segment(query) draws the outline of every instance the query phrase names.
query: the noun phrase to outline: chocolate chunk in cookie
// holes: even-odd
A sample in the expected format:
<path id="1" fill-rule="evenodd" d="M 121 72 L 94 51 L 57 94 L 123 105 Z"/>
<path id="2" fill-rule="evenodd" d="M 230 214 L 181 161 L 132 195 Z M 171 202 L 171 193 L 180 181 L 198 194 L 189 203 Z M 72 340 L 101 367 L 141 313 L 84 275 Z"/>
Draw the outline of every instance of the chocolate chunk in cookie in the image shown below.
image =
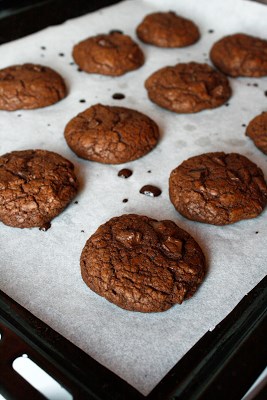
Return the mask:
<path id="1" fill-rule="evenodd" d="M 110 164 L 118 164 L 134 160 L 143 156 L 153 149 L 159 141 L 159 132 L 158 127 L 155 122 L 145 115 L 137 111 L 123 107 L 107 106 L 98 104 L 92 106 L 83 112 L 79 114 L 68 123 L 65 129 L 65 137 L 69 146 L 78 156 L 90 160 Z"/>
<path id="2" fill-rule="evenodd" d="M 78 185 L 76 177 L 74 173 L 74 167 L 72 163 L 58 154 L 49 151 L 41 150 L 26 150 L 22 151 L 16 151 L 0 156 L 0 221 L 7 225 L 20 228 L 41 227 L 48 226 L 49 222 L 61 212 L 73 198 L 77 194 Z"/>
<path id="3" fill-rule="evenodd" d="M 246 135 L 250 137 L 253 141 L 256 146 L 264 153 L 267 154 L 267 112 L 265 112 L 257 116 L 252 120 L 250 122 L 246 130 Z"/>
<path id="4" fill-rule="evenodd" d="M 212 47 L 210 53 L 210 57 L 214 65 L 222 72 L 233 77 L 243 76 L 248 77 L 261 77 L 267 75 L 267 40 L 240 33 L 224 37 L 215 43 Z"/>
<path id="5" fill-rule="evenodd" d="M 146 80 L 145 84 L 150 100 L 160 106 L 176 113 L 195 113 L 207 109 L 211 109 L 220 106 L 228 100 L 231 95 L 231 89 L 227 78 L 221 73 L 215 70 L 207 64 L 201 64 L 193 62 L 185 64 L 178 64 L 174 66 L 167 66 L 155 72 Z"/>
<path id="6" fill-rule="evenodd" d="M 101 34 L 87 39 L 74 46 L 73 51 L 73 58 L 82 70 L 89 73 L 96 73 L 105 75 L 118 76 L 139 68 L 144 64 L 144 56 L 142 50 L 129 36 L 115 32 L 108 34 Z"/>
<path id="7" fill-rule="evenodd" d="M 82 278 L 87 285 L 95 292 L 122 308 L 133 311 L 146 312 L 156 312 L 165 311 L 177 303 L 181 303 L 192 296 L 204 278 L 206 268 L 204 255 L 199 245 L 188 233 L 178 227 L 174 222 L 166 220 L 159 221 L 143 216 L 130 214 L 113 218 L 101 226 L 97 230 L 88 240 L 82 252 L 80 261 Z"/>
<path id="8" fill-rule="evenodd" d="M 188 46 L 198 41 L 200 36 L 199 30 L 195 23 L 181 16 L 178 16 L 175 12 L 172 11 L 168 12 L 158 12 L 147 15 L 137 28 L 136 32 L 139 39 L 144 42 L 150 44 L 160 47 L 171 48 Z"/>
<path id="9" fill-rule="evenodd" d="M 22 64 L 8 67 L 0 70 L 0 109 L 10 111 L 21 109 L 32 109 L 44 107 L 51 105 L 59 101 L 65 97 L 67 93 L 66 87 L 64 81 L 60 75 L 49 67 L 31 64 Z"/>
<path id="10" fill-rule="evenodd" d="M 190 158 L 185 161 L 171 172 L 169 183 L 169 194 L 172 202 L 177 211 L 187 218 L 196 221 L 217 225 L 223 225 L 230 224 L 245 219 L 257 217 L 263 210 L 267 202 L 267 186 L 262 171 L 255 164 L 245 157 L 239 154 L 234 153 L 226 154 L 222 152 L 204 154 Z"/>

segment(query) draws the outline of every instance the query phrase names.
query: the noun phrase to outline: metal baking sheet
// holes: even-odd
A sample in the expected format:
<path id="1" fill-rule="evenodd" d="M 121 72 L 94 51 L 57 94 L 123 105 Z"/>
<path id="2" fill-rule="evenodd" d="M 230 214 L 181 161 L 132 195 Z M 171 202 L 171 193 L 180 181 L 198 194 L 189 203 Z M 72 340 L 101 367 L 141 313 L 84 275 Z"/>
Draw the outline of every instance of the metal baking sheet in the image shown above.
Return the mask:
<path id="1" fill-rule="evenodd" d="M 185 358 L 182 358 L 177 365 L 171 369 L 171 372 L 170 371 L 166 378 L 161 381 L 152 391 L 148 396 L 150 396 L 151 398 L 153 398 L 153 396 L 159 396 L 159 393 L 164 393 L 164 395 L 167 396 L 167 393 L 174 390 L 176 384 L 179 389 L 176 388 L 175 390 L 181 390 L 186 387 L 188 391 L 188 385 L 192 388 L 193 383 L 196 384 L 196 382 L 193 381 L 189 374 L 193 374 L 197 372 L 195 369 L 193 368 L 194 362 L 198 365 L 198 370 L 201 370 L 201 368 L 204 366 L 206 368 L 207 365 L 209 364 L 208 362 L 206 363 L 208 357 L 210 359 L 211 354 L 213 354 L 213 351 L 216 351 L 215 353 L 220 354 L 221 360 L 219 356 L 216 360 L 217 360 L 217 364 L 221 367 L 225 364 L 225 359 L 227 360 L 227 363 L 229 361 L 229 357 L 232 358 L 228 355 L 231 354 L 233 347 L 230 346 L 231 349 L 229 353 L 226 352 L 225 347 L 223 346 L 224 356 L 222 352 L 216 353 L 218 351 L 218 346 L 221 343 L 218 339 L 218 327 L 211 332 L 208 332 L 208 334 L 205 335 L 207 337 L 213 337 L 212 335 L 214 334 L 215 336 L 211 341 L 212 344 L 209 346 L 205 344 L 205 350 L 204 353 L 200 353 L 204 357 L 204 362 L 201 361 L 201 358 L 196 357 L 197 350 L 194 352 L 193 349 L 189 351 L 188 353 L 184 356 Z M 7 307 L 4 305 L 9 304 L 8 298 L 3 295 L 3 307 L 2 308 L 5 311 L 4 314 L 5 316 L 3 317 L 7 324 L 7 321 L 9 321 L 8 324 L 13 325 L 16 325 L 17 322 L 16 318 L 19 316 L 21 312 L 25 317 L 24 312 L 22 309 L 16 306 L 14 306 L 14 303 L 11 302 L 13 305 L 11 308 L 13 307 L 13 311 L 19 310 L 14 319 L 14 317 L 12 317 L 12 312 L 10 314 L 8 314 L 5 307 Z M 252 307 L 254 313 L 259 312 L 260 317 L 259 316 L 257 318 L 258 323 L 256 324 L 258 326 L 262 323 L 262 315 L 263 315 L 262 307 L 258 308 L 259 305 L 257 302 L 258 301 L 258 296 L 255 297 L 255 293 L 259 293 L 259 289 L 255 289 L 256 292 L 253 292 L 254 294 L 251 294 L 252 298 L 257 299 L 255 304 L 255 310 L 254 307 Z M 120 378 L 115 379 L 117 385 L 123 387 L 125 389 L 126 386 L 127 390 L 129 390 L 129 393 L 134 393 L 133 396 L 137 396 L 136 391 L 122 381 Z M 197 139 L 200 147 L 203 147 L 204 149 L 212 145 L 207 142 L 207 137 L 206 140 L 203 139 L 203 135 L 198 136 Z M 227 326 L 226 332 L 227 332 L 226 338 L 229 333 L 230 336 L 232 336 L 233 332 L 238 332 L 238 329 L 237 330 L 233 323 L 229 325 L 229 321 Z M 31 323 L 34 325 L 36 324 L 43 327 L 39 329 L 41 333 L 38 337 L 40 336 L 43 337 L 43 333 L 42 330 L 44 325 L 40 322 L 35 322 L 39 320 L 34 319 L 34 317 L 30 318 Z M 36 12 L 36 9 L 26 10 L 23 12 L 24 18 L 26 16 L 26 19 L 29 18 L 30 13 Z M 107 378 L 109 376 L 109 371 L 106 369 L 105 370 L 105 374 L 103 375 L 103 380 L 99 379 L 102 382 L 102 386 L 104 381 L 110 380 Z M 187 133 L 194 128 L 194 124 L 185 121 L 187 127 Z M 252 324 L 252 326 L 249 325 L 249 327 L 247 328 L 247 335 L 250 336 L 250 333 L 252 334 L 253 332 L 253 326 L 256 327 Z M 47 15 L 49 15 L 48 9 L 51 7 L 51 2 L 44 7 L 44 15 L 45 15 L 45 8 L 47 10 Z M 238 144 L 237 141 L 232 140 L 231 145 L 229 141 L 228 149 L 230 146 L 237 146 Z M 24 331 L 24 333 L 27 332 L 27 335 L 31 336 L 32 332 L 30 332 L 29 325 L 27 325 L 26 331 Z M 201 235 L 198 234 L 197 229 L 192 228 L 193 225 L 191 225 L 190 229 L 199 236 L 201 240 Z M 254 153 L 252 152 L 252 155 L 254 158 L 260 158 L 259 154 L 254 150 Z M 183 363 L 183 360 L 185 359 L 190 360 L 190 357 L 192 357 L 191 360 L 193 362 L 191 364 L 187 363 L 187 364 Z M 256 92 L 256 85 L 253 93 L 250 92 L 252 95 L 257 98 L 258 92 Z M 187 374 L 187 379 L 184 380 L 187 382 L 186 384 L 184 383 L 183 385 L 181 380 L 182 377 L 185 378 L 186 372 Z M 11 16 L 14 22 L 16 18 L 21 18 L 21 14 L 20 17 L 13 14 L 13 16 Z M 53 352 L 60 352 L 60 350 L 57 348 L 57 346 L 54 346 Z M 153 216 L 156 217 L 156 208 L 158 207 L 154 204 L 155 208 L 153 212 L 155 213 Z M 252 85 L 252 81 L 248 80 L 244 83 Z M 121 82 L 120 89 L 126 89 L 125 86 L 123 87 L 123 82 Z M 48 21 L 47 25 L 53 24 L 55 22 L 50 20 L 51 22 Z M 42 318 L 42 315 L 40 313 L 41 319 L 44 319 L 49 321 L 48 317 Z M 30 304 L 24 303 L 25 306 L 28 308 L 30 308 Z M 76 356 L 78 354 L 80 355 L 81 351 L 79 349 L 76 350 L 77 351 Z M 58 150 L 62 150 L 61 144 L 58 145 Z M 189 54 L 187 56 L 185 52 L 183 54 L 184 57 L 187 58 L 189 57 Z M 131 104 L 130 96 L 126 96 L 126 99 L 129 97 L 129 105 Z M 168 115 L 168 118 L 172 118 L 172 120 L 174 119 L 174 116 L 170 116 L 170 114 Z M 166 216 L 169 213 L 169 208 L 166 209 Z M 234 344 L 235 347 L 237 343 L 234 341 L 231 343 L 232 346 Z M 260 362 L 254 365 L 256 371 L 257 369 L 256 367 L 257 365 L 260 365 Z M 110 372 L 110 376 L 114 378 L 114 373 Z M 179 144 L 180 146 L 183 146 L 182 140 L 181 139 Z M 259 285 L 263 285 L 260 288 L 263 289 L 264 287 L 264 282 Z M 51 328 L 48 328 L 50 333 L 53 335 Z M 66 339 L 62 338 L 62 343 L 67 343 L 63 341 L 66 341 Z M 150 110 L 153 106 L 152 105 L 146 106 L 149 107 Z M 242 147 L 242 141 L 239 141 L 239 144 Z M 184 224 L 184 228 L 186 225 L 185 221 L 181 221 Z M 90 359 L 90 357 L 85 356 L 86 360 Z M 202 58 L 207 57 L 202 53 Z M 64 355 L 64 357 L 68 357 L 69 355 L 67 354 Z M 9 293 L 10 291 L 9 289 L 6 290 L 7 293 Z M 23 145 L 27 144 L 26 139 Z M 215 378 L 214 377 L 216 374 L 213 374 L 213 381 Z M 67 16 L 68 19 L 71 15 L 68 14 Z M 243 113 L 242 118 L 244 118 L 245 113 Z M 207 32 L 205 38 L 210 37 L 207 35 Z M 156 111 L 153 112 L 155 113 L 155 117 L 157 115 Z M 120 395 L 122 395 L 120 390 L 117 392 L 120 393 Z M 54 4 L 60 4 L 56 2 L 53 2 Z M 264 161 L 261 162 L 263 166 L 264 165 Z M 47 348 L 47 343 L 50 344 L 48 339 L 48 342 L 46 343 Z M 164 113 L 163 110 L 161 115 L 163 115 Z M 67 152 L 66 149 L 64 149 L 64 152 Z M 211 380 L 211 378 L 207 379 L 208 381 Z M 115 396 L 116 391 L 114 391 L 114 396 Z M 76 103 L 76 107 L 78 111 L 78 108 Z M 14 298 L 16 298 L 16 295 L 13 296 Z M 44 336 L 46 341 L 47 337 Z M 31 125 L 31 128 L 33 128 L 33 125 Z M 242 148 L 244 153 L 244 147 Z M 235 317 L 237 317 L 237 314 L 235 314 Z M 29 317 L 26 318 L 26 322 Z M 239 321 L 239 318 L 237 318 L 237 321 Z M 190 356 L 190 354 L 193 354 L 193 356 Z M 187 368 L 185 368 L 185 365 L 187 365 Z M 41 26 L 43 29 L 44 25 Z M 244 307 L 244 302 L 242 307 Z M 61 354 L 62 357 L 64 353 Z M 87 362 L 84 361 L 83 364 Z M 161 390 L 163 390 L 163 392 L 160 392 Z M 5 288 L 2 289 L 5 291 Z M 18 24 L 18 26 L 22 26 Z M 63 72 L 63 68 L 61 67 Z M 17 113 L 21 115 L 21 113 Z M 20 321 L 20 323 L 24 324 Z M 204 343 L 208 343 L 204 341 Z M 197 348 L 199 352 L 199 348 Z M 72 357 L 70 357 L 70 361 Z M 210 381 L 208 385 L 209 387 Z M 137 398 L 137 397 L 133 397 L 133 398 Z M 158 398 L 162 398 L 162 397 L 158 397 Z M 20 19 L 17 20 L 18 22 Z M 76 161 L 77 164 L 79 163 Z M 68 9 L 68 7 L 65 8 Z M 27 31 L 27 33 L 30 33 Z M 40 61 L 43 61 L 40 59 Z M 109 93 L 109 96 L 111 93 Z M 258 106 L 256 106 L 256 109 Z M 253 228 L 251 224 L 251 227 Z M 245 309 L 247 309 L 246 306 Z M 37 340 L 37 343 L 39 339 Z M 200 367 L 200 364 L 202 367 Z M 182 371 L 185 371 L 184 373 Z M 47 6 L 48 8 L 45 7 Z M 52 145 L 54 146 L 55 144 Z M 34 323 L 32 322 L 35 321 Z M 78 7 L 76 9 L 80 7 Z M 233 233 L 233 231 L 231 231 Z M 240 314 L 242 314 L 242 312 Z M 35 332 L 35 330 L 33 330 Z M 193 351 L 193 353 L 191 353 Z"/>

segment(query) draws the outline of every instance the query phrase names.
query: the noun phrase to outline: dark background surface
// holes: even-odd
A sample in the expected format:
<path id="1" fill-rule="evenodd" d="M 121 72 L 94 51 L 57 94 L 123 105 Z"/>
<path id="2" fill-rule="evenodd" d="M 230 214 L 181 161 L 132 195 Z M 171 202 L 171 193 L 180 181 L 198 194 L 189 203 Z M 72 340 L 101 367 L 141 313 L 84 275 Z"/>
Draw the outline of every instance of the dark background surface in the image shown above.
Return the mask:
<path id="1" fill-rule="evenodd" d="M 0 28 L 0 44 L 5 43 L 30 34 L 39 30 L 43 29 L 48 26 L 60 24 L 69 19 L 74 18 L 106 6 L 117 3 L 122 0 L 39 0 L 35 1 L 31 0 L 0 0 L 0 19 L 1 23 Z"/>
<path id="2" fill-rule="evenodd" d="M 0 389 L 8 399 L 25 399 L 26 387 L 22 389 L 23 381 L 18 382 L 18 376 L 11 373 L 11 361 L 18 355 L 16 346 L 21 345 L 19 352 L 32 354 L 34 359 L 41 365 L 78 399 L 119 400 L 141 399 L 152 400 L 174 399 L 189 400 L 226 400 L 239 400 L 262 370 L 266 364 L 267 354 L 266 338 L 267 332 L 266 300 L 267 296 L 267 277 L 240 302 L 240 303 L 212 332 L 208 332 L 176 365 L 147 397 L 142 396 L 132 387 L 70 343 L 9 298 L 0 292 L 0 319 L 3 335 L 0 346 L 5 346 L 0 363 L 3 363 L 0 376 Z M 73 18 L 120 1 L 114 0 L 0 0 L 0 43 L 4 43 L 24 36 L 49 26 L 61 23 L 68 19 Z M 38 398 L 28 395 L 29 399 Z"/>

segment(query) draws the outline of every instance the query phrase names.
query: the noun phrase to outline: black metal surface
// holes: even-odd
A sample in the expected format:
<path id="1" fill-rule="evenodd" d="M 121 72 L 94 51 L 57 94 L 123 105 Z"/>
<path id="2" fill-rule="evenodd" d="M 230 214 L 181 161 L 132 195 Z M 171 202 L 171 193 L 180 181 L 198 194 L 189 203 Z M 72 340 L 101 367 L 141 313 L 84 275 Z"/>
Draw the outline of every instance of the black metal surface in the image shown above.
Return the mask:
<path id="1" fill-rule="evenodd" d="M 24 343 L 27 348 L 31 350 L 29 355 L 33 354 L 32 359 L 35 361 L 72 393 L 79 393 L 78 398 L 111 400 L 114 399 L 121 399 L 137 400 L 143 398 L 138 392 L 109 370 L 102 366 L 48 326 L 30 313 L 2 292 L 0 292 L 0 320 L 2 324 L 13 331 Z M 0 389 L 5 387 L 6 383 L 2 378 L 0 373 Z M 21 355 L 25 352 L 21 350 Z"/>
<path id="2" fill-rule="evenodd" d="M 0 292 L 0 330 L 3 336 L 0 342 L 1 358 L 0 389 L 7 399 L 37 398 L 38 393 L 32 392 L 18 375 L 14 375 L 11 365 L 13 360 L 19 355 L 26 353 L 39 365 L 58 381 L 78 399 L 125 400 L 159 400 L 168 399 L 203 400 L 216 399 L 239 400 L 265 366 L 267 357 L 266 335 L 267 331 L 266 299 L 267 291 L 267 278 L 265 278 L 212 332 L 208 332 L 177 364 L 147 397 L 143 396 L 119 377 L 101 365 L 4 294 Z M 8 42 L 48 26 L 60 23 L 68 19 L 119 1 L 101 0 L 45 0 L 41 1 L 18 0 L 6 1 L 0 0 L 0 43 Z"/>
<path id="3" fill-rule="evenodd" d="M 0 382 L 4 382 L 4 384 L 0 386 L 1 392 L 2 394 L 10 399 L 18 400 L 29 399 L 41 400 L 45 400 L 45 397 L 42 395 L 18 374 L 14 370 L 12 367 L 12 364 L 15 359 L 22 354 L 28 352 L 32 353 L 31 348 L 25 343 L 11 330 L 5 326 L 0 322 L 0 330 L 2 337 L 0 344 L 1 355 L 0 359 L 1 375 Z"/>
<path id="4" fill-rule="evenodd" d="M 266 400 L 267 398 L 267 384 L 263 387 L 262 387 L 260 391 L 256 394 L 255 395 L 253 398 L 253 400 Z"/>
<path id="5" fill-rule="evenodd" d="M 267 353 L 266 339 L 267 329 L 267 277 L 259 283 L 213 331 L 206 334 L 200 340 L 176 365 L 147 397 L 143 396 L 133 388 L 113 373 L 98 363 L 15 302 L 2 292 L 0 292 L 0 320 L 4 326 L 12 329 L 30 350 L 33 359 L 78 398 L 112 400 L 137 400 L 141 399 L 154 400 L 172 399 L 201 400 L 218 399 L 239 400 L 245 393 L 266 365 Z M 6 382 L 0 374 L 0 389 L 7 393 Z"/>
<path id="6" fill-rule="evenodd" d="M 8 42 L 45 28 L 45 27 L 62 23 L 68 19 L 76 17 L 106 6 L 120 2 L 121 0 L 42 0 L 33 1 L 12 1 L 9 8 L 7 2 L 3 3 L 0 13 L 0 19 L 2 12 L 3 17 L 0 21 L 0 44 Z"/>

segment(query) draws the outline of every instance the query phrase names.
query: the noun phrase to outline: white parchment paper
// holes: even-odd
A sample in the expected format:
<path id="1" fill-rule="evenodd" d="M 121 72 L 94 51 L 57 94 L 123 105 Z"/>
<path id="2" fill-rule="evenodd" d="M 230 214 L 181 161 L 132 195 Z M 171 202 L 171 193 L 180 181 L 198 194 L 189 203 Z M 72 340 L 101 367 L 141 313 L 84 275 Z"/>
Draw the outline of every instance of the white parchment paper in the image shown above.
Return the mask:
<path id="1" fill-rule="evenodd" d="M 165 375 L 206 331 L 215 327 L 233 308 L 266 274 L 267 238 L 266 210 L 257 218 L 222 227 L 211 226 L 186 220 L 175 211 L 168 198 L 168 178 L 172 169 L 191 156 L 210 151 L 238 152 L 250 158 L 267 174 L 267 159 L 244 134 L 246 124 L 256 115 L 267 109 L 267 78 L 254 79 L 250 78 L 229 79 L 234 93 L 228 105 L 196 114 L 179 115 L 157 107 L 148 100 L 143 82 L 152 72 L 161 67 L 189 61 L 208 62 L 208 54 L 212 43 L 225 34 L 242 32 L 267 38 L 267 7 L 261 4 L 238 0 L 179 0 L 128 0 L 113 6 L 50 28 L 0 47 L 0 67 L 28 62 L 50 66 L 62 74 L 70 91 L 68 97 L 57 104 L 43 109 L 0 113 L 0 154 L 21 149 L 39 148 L 55 151 L 74 162 L 81 185 L 78 196 L 62 214 L 52 221 L 52 227 L 46 233 L 35 229 L 16 229 L 0 224 L 1 289 L 38 317 L 102 364 L 109 368 L 144 394 L 148 394 Z M 100 225 L 112 217 L 125 213 L 144 214 L 157 219 L 171 219 L 194 236 L 204 250 L 208 264 L 208 274 L 203 284 L 192 299 L 163 313 L 147 314 L 128 312 L 119 308 L 92 292 L 83 282 L 80 275 L 79 257 L 86 240 Z M 173 10 L 182 15 L 193 19 L 200 27 L 201 39 L 197 44 L 183 49 L 162 49 L 139 43 L 145 53 L 146 63 L 141 69 L 116 78 L 77 72 L 77 66 L 72 64 L 71 50 L 74 44 L 89 36 L 115 29 L 121 30 L 135 38 L 135 28 L 145 15 L 156 10 Z M 147 114 L 157 122 L 161 131 L 161 140 L 156 149 L 142 159 L 119 166 L 103 165 L 79 159 L 66 145 L 63 135 L 65 124 L 79 112 L 97 102 L 134 108 Z M 144 184 L 153 184 L 162 188 L 162 195 L 157 198 L 146 197 L 138 192 Z M 116 176 L 122 167 L 132 168 L 133 174 L 127 181 Z M 114 100 L 111 95 L 117 91 L 126 95 L 125 100 Z M 127 197 L 128 203 L 122 202 Z"/>

